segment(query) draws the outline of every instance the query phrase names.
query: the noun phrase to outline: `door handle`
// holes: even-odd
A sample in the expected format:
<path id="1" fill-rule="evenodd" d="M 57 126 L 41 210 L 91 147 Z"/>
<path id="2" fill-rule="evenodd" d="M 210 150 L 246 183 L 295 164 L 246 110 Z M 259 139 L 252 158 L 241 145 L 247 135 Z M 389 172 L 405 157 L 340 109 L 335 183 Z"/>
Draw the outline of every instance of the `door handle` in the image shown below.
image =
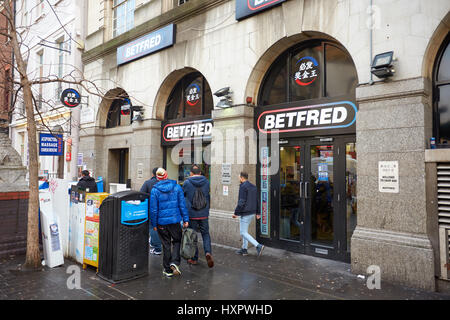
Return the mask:
<path id="1" fill-rule="evenodd" d="M 305 192 L 305 198 L 308 199 L 310 198 L 308 190 L 309 190 L 309 188 L 310 182 L 305 182 L 305 189 L 304 194 Z"/>
<path id="2" fill-rule="evenodd" d="M 303 198 L 303 182 L 300 182 L 299 195 L 300 198 Z"/>

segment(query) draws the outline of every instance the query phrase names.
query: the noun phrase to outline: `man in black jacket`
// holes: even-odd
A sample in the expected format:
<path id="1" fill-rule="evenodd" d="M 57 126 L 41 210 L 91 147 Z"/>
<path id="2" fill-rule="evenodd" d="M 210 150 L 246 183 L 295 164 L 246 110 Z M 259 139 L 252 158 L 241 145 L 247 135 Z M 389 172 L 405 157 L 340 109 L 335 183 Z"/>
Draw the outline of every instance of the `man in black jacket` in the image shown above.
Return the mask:
<path id="1" fill-rule="evenodd" d="M 162 244 L 159 238 L 158 232 L 150 228 L 150 253 L 156 255 L 161 255 L 162 251 Z M 156 177 L 156 173 L 158 169 L 158 167 L 157 167 L 152 170 L 153 175 L 151 179 L 145 181 L 140 190 L 140 192 L 147 193 L 149 194 L 149 204 L 150 202 L 150 197 L 151 191 L 155 184 L 159 182 Z M 150 211 L 150 206 L 149 208 L 149 213 Z"/>
<path id="2" fill-rule="evenodd" d="M 189 213 L 189 221 L 190 225 L 196 232 L 200 232 L 202 236 L 205 255 L 208 267 L 211 268 L 215 265 L 212 257 L 211 240 L 209 230 L 209 223 L 208 221 L 210 205 L 210 184 L 207 178 L 201 175 L 201 170 L 196 164 L 190 169 L 191 176 L 183 183 L 183 189 L 186 201 L 186 206 Z M 194 198 L 195 198 L 197 190 L 202 193 L 204 200 L 205 200 L 202 208 L 195 208 Z M 198 261 L 198 249 L 197 247 L 194 258 L 186 260 L 189 264 L 196 265 Z"/>
<path id="3" fill-rule="evenodd" d="M 259 244 L 248 232 L 248 228 L 255 214 L 257 219 L 260 219 L 259 208 L 258 194 L 256 186 L 248 181 L 248 174 L 245 172 L 241 172 L 240 177 L 240 181 L 239 198 L 237 206 L 234 213 L 233 218 L 240 217 L 240 234 L 243 239 L 242 247 L 239 251 L 235 252 L 244 256 L 248 254 L 247 250 L 248 246 L 248 242 L 254 245 L 256 249 L 258 257 L 261 255 L 264 248 L 264 245 Z"/>
<path id="4" fill-rule="evenodd" d="M 97 185 L 94 178 L 90 177 L 90 174 L 88 170 L 83 170 L 82 173 L 82 177 L 77 184 L 77 187 L 88 193 L 96 193 L 98 192 Z"/>

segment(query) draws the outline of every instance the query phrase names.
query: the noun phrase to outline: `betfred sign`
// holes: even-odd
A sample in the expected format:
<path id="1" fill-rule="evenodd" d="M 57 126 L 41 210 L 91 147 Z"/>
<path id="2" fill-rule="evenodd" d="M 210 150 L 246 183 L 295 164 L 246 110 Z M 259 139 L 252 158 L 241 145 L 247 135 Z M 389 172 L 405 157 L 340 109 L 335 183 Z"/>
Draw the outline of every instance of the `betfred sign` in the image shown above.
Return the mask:
<path id="1" fill-rule="evenodd" d="M 280 4 L 287 0 L 236 0 L 236 20 L 240 20 L 260 12 Z"/>
<path id="2" fill-rule="evenodd" d="M 282 133 L 304 133 L 309 136 L 313 131 L 327 131 L 332 130 L 336 133 L 343 131 L 354 130 L 354 125 L 356 121 L 357 107 L 353 102 L 347 101 L 334 102 L 314 105 L 297 106 L 282 108 L 273 107 L 268 110 L 263 110 L 259 115 L 257 119 L 257 126 L 260 132 L 266 134 L 270 134 L 275 132 Z"/>
<path id="3" fill-rule="evenodd" d="M 175 43 L 175 24 L 169 25 L 137 39 L 120 47 L 117 48 L 117 65 L 125 64 L 126 63 L 143 57 L 150 54 L 171 46 Z"/>
<path id="4" fill-rule="evenodd" d="M 179 122 L 163 123 L 162 128 L 162 145 L 172 145 L 178 143 L 182 141 L 188 141 L 200 139 L 204 140 L 208 140 L 211 138 L 213 126 L 213 119 L 204 119 L 200 120 L 188 121 Z"/>

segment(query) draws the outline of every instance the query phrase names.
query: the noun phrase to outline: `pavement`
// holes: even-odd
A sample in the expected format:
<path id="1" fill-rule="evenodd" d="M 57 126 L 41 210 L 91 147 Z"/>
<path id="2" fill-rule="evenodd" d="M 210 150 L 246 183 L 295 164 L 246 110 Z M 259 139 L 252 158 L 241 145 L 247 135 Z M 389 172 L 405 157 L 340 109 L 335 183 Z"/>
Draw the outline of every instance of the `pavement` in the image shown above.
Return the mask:
<path id="1" fill-rule="evenodd" d="M 148 276 L 118 284 L 112 284 L 99 278 L 94 268 L 89 267 L 85 270 L 78 264 L 66 258 L 64 266 L 53 268 L 44 267 L 39 271 L 18 271 L 18 267 L 24 262 L 25 256 L 13 256 L 0 260 L 0 300 L 450 300 L 450 294 L 422 291 L 391 283 L 381 281 L 381 289 L 368 289 L 366 283 L 367 279 L 362 279 L 350 273 L 350 264 L 303 255 L 266 247 L 261 257 L 257 258 L 255 248 L 249 249 L 249 255 L 244 257 L 234 254 L 237 249 L 213 244 L 214 267 L 209 269 L 203 256 L 198 265 L 190 266 L 182 259 L 180 277 L 166 278 L 162 273 L 162 256 L 149 255 L 149 272 Z M 67 273 L 71 266 L 80 271 L 80 288 L 70 289 L 67 284 L 76 283 L 69 278 L 73 273 Z"/>

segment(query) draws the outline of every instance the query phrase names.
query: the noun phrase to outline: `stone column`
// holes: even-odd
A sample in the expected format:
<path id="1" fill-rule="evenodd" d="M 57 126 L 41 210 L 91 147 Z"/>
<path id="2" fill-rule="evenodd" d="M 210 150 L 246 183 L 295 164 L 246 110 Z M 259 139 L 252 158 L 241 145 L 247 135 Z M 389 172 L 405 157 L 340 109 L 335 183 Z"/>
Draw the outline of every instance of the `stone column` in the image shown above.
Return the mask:
<path id="1" fill-rule="evenodd" d="M 163 150 L 161 146 L 161 121 L 151 119 L 141 122 L 135 122 L 132 124 L 133 128 L 133 133 L 132 150 L 130 156 L 131 165 L 130 168 L 130 177 L 132 180 L 132 189 L 139 191 L 145 181 L 152 177 L 152 169 L 155 167 L 163 167 Z"/>
<path id="2" fill-rule="evenodd" d="M 425 78 L 415 78 L 398 81 L 390 81 L 357 88 L 357 100 L 360 108 L 357 120 L 358 185 L 357 189 L 358 203 L 358 216 L 357 227 L 351 239 L 351 268 L 353 273 L 366 274 L 368 266 L 377 265 L 381 270 L 381 287 L 384 280 L 428 290 L 435 290 L 434 263 L 433 249 L 427 233 L 427 221 L 425 152 L 432 130 L 432 111 L 429 100 L 431 86 Z M 379 193 L 378 161 L 399 161 L 399 193 Z"/>
<path id="3" fill-rule="evenodd" d="M 213 138 L 211 146 L 211 157 L 212 161 L 211 170 L 211 198 L 210 225 L 212 242 L 240 248 L 241 244 L 239 233 L 239 220 L 231 218 L 237 204 L 240 181 L 239 180 L 239 175 L 241 171 L 246 171 L 249 175 L 249 181 L 256 184 L 256 168 L 257 150 L 256 145 L 257 141 L 253 131 L 254 125 L 254 108 L 246 106 L 240 106 L 226 109 L 214 110 L 212 115 L 214 122 Z M 222 184 L 222 163 L 227 163 L 231 164 L 231 184 Z M 249 233 L 255 236 L 255 225 L 253 222 L 249 228 Z M 223 186 L 228 186 L 228 195 L 224 195 Z M 246 138 L 246 133 L 249 138 Z"/>
<path id="4" fill-rule="evenodd" d="M 0 227 L 0 257 L 6 257 L 12 254 L 25 254 L 26 248 L 28 206 L 29 190 L 26 178 L 27 170 L 22 164 L 21 158 L 15 149 L 11 146 L 11 142 L 8 136 L 8 129 L 7 124 L 0 123 L 0 218 L 1 222 Z"/>

